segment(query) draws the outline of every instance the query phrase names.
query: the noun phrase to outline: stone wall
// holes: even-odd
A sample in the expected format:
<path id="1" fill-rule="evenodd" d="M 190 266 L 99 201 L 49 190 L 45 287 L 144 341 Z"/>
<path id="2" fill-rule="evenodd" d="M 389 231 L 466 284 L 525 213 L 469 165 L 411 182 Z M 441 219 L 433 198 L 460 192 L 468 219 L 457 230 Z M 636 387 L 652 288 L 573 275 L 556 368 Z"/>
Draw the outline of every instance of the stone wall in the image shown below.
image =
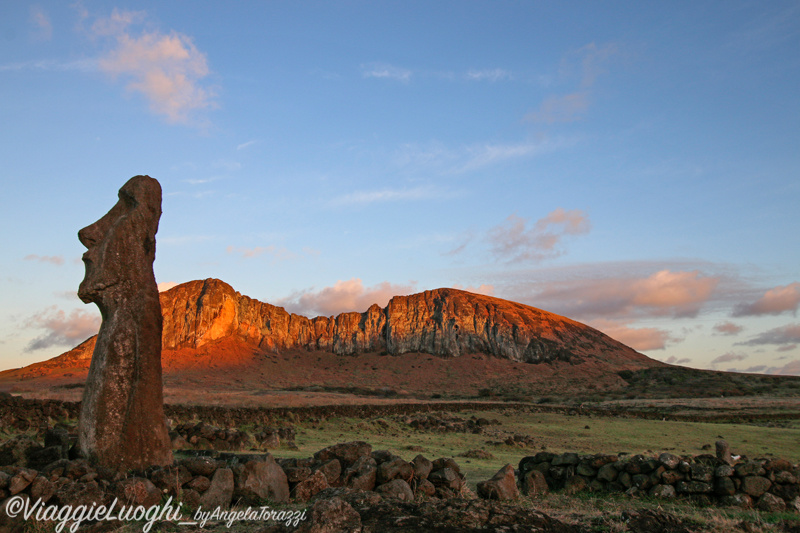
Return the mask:
<path id="1" fill-rule="evenodd" d="M 718 455 L 704 455 L 688 458 L 664 452 L 657 457 L 638 455 L 582 455 L 575 453 L 558 454 L 543 452 L 521 459 L 517 475 L 523 494 L 535 495 L 548 490 L 563 490 L 569 493 L 584 491 L 607 492 L 623 492 L 629 495 L 643 495 L 665 499 L 685 497 L 704 504 L 732 505 L 747 508 L 753 507 L 767 511 L 800 511 L 800 466 L 783 459 L 731 459 L 718 442 Z"/>

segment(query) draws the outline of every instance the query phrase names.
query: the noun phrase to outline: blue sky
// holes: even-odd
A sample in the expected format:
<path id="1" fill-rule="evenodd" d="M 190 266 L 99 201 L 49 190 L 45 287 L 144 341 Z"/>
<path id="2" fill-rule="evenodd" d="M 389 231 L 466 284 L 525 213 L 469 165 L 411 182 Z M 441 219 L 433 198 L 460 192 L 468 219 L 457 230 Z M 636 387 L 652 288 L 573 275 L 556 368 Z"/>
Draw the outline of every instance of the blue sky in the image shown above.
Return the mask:
<path id="1" fill-rule="evenodd" d="M 312 317 L 386 304 L 390 295 L 453 286 L 526 303 L 591 324 L 654 358 L 698 368 L 800 374 L 800 53 L 800 6 L 795 2 L 359 2 L 88 2 L 4 2 L 0 8 L 0 90 L 3 252 L 0 258 L 0 368 L 16 367 L 56 356 L 95 332 L 100 322 L 95 306 L 82 304 L 74 294 L 84 274 L 76 231 L 103 215 L 115 202 L 117 189 L 134 174 L 149 174 L 161 182 L 164 196 L 155 271 L 162 286 L 195 279 L 219 277 L 244 294 Z"/>

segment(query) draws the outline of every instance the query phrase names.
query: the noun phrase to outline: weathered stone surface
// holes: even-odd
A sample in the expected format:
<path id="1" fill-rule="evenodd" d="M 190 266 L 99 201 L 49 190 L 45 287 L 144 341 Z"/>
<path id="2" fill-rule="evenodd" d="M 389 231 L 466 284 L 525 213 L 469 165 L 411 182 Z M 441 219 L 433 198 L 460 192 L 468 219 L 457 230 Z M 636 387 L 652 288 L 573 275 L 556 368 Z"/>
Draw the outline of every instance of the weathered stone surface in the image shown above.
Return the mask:
<path id="1" fill-rule="evenodd" d="M 411 463 L 407 462 L 398 456 L 390 461 L 381 463 L 377 468 L 377 472 L 376 483 L 380 485 L 396 479 L 410 480 L 414 472 L 414 468 Z"/>
<path id="2" fill-rule="evenodd" d="M 196 476 L 186 484 L 186 487 L 195 490 L 199 493 L 205 492 L 210 486 L 211 482 L 209 478 L 204 476 Z"/>
<path id="3" fill-rule="evenodd" d="M 648 494 L 652 497 L 663 499 L 671 499 L 676 497 L 676 489 L 671 485 L 659 484 L 654 486 L 650 489 Z"/>
<path id="4" fill-rule="evenodd" d="M 716 477 L 714 484 L 714 491 L 717 495 L 722 496 L 728 496 L 733 495 L 736 491 L 735 482 L 729 477 Z"/>
<path id="5" fill-rule="evenodd" d="M 516 485 L 514 469 L 512 465 L 506 464 L 489 480 L 478 482 L 477 487 L 477 492 L 479 496 L 485 499 L 500 500 L 515 500 L 520 496 Z"/>
<path id="6" fill-rule="evenodd" d="M 675 469 L 679 466 L 682 461 L 680 457 L 670 453 L 665 452 L 659 455 L 659 461 L 666 467 L 670 469 Z"/>
<path id="7" fill-rule="evenodd" d="M 725 496 L 719 499 L 721 504 L 727 506 L 738 507 L 746 509 L 752 508 L 753 504 L 753 500 L 749 495 L 742 493 L 737 493 L 730 496 Z"/>
<path id="8" fill-rule="evenodd" d="M 713 491 L 713 488 L 711 484 L 705 482 L 695 481 L 681 481 L 677 483 L 676 491 L 680 493 L 699 494 L 709 493 Z"/>
<path id="9" fill-rule="evenodd" d="M 87 270 L 77 293 L 83 302 L 98 304 L 103 320 L 96 342 L 82 400 L 78 431 L 80 451 L 104 467 L 120 471 L 172 464 L 173 458 L 163 408 L 163 393 L 161 359 L 162 313 L 153 268 L 155 253 L 155 238 L 161 213 L 161 188 L 157 181 L 147 176 L 136 176 L 123 185 L 119 192 L 119 201 L 108 213 L 95 223 L 80 230 L 79 239 L 88 249 L 83 258 Z"/>
<path id="10" fill-rule="evenodd" d="M 233 469 L 235 476 L 235 487 L 234 494 L 249 502 L 257 503 L 263 499 L 273 502 L 284 502 L 289 500 L 289 487 L 285 473 L 270 455 L 266 460 L 258 461 L 252 460 L 242 465 L 236 465 Z"/>
<path id="11" fill-rule="evenodd" d="M 296 485 L 292 490 L 291 496 L 297 501 L 304 502 L 309 500 L 312 496 L 329 487 L 328 481 L 323 472 L 318 470 Z"/>
<path id="12" fill-rule="evenodd" d="M 428 497 L 434 496 L 436 490 L 435 486 L 431 482 L 426 479 L 420 481 L 417 485 L 415 492 L 422 494 Z"/>
<path id="13" fill-rule="evenodd" d="M 712 468 L 701 463 L 692 463 L 691 466 L 691 472 L 690 470 L 691 479 L 695 481 L 710 482 L 714 479 L 714 471 Z"/>
<path id="14" fill-rule="evenodd" d="M 521 487 L 523 494 L 530 496 L 538 496 L 543 495 L 550 491 L 545 477 L 543 473 L 537 470 L 532 470 L 525 473 L 522 478 Z"/>
<path id="15" fill-rule="evenodd" d="M 455 471 L 448 467 L 446 467 L 432 472 L 427 479 L 430 481 L 438 488 L 442 487 L 454 490 L 459 490 L 463 485 L 463 481 L 459 475 Z"/>
<path id="16" fill-rule="evenodd" d="M 759 476 L 746 476 L 742 481 L 741 491 L 749 495 L 754 498 L 758 498 L 770 488 L 772 484 L 769 479 Z"/>
<path id="17" fill-rule="evenodd" d="M 597 474 L 598 479 L 602 481 L 610 482 L 615 481 L 618 475 L 618 470 L 613 466 L 613 462 L 600 467 Z"/>
<path id="18" fill-rule="evenodd" d="M 161 499 L 161 492 L 149 479 L 138 477 L 133 477 L 122 480 L 117 483 L 115 494 L 119 499 L 120 503 L 127 505 L 149 507 L 158 504 Z"/>
<path id="19" fill-rule="evenodd" d="M 340 498 L 334 498 L 317 500 L 311 507 L 306 520 L 300 523 L 299 527 L 290 529 L 299 533 L 361 533 L 362 529 L 360 514 L 354 510 L 352 506 Z"/>
<path id="20" fill-rule="evenodd" d="M 725 463 L 730 464 L 734 461 L 732 461 L 730 447 L 726 440 L 718 440 L 715 444 L 716 457 Z"/>
<path id="21" fill-rule="evenodd" d="M 198 502 L 204 509 L 223 508 L 229 506 L 232 500 L 235 486 L 233 471 L 228 468 L 220 468 L 215 471 L 208 489 L 203 493 Z"/>
<path id="22" fill-rule="evenodd" d="M 12 496 L 17 494 L 25 489 L 33 482 L 37 475 L 36 471 L 31 469 L 23 468 L 10 479 L 8 485 L 8 491 Z"/>
<path id="23" fill-rule="evenodd" d="M 354 441 L 352 442 L 336 444 L 323 449 L 315 453 L 314 457 L 317 462 L 324 463 L 336 459 L 340 462 L 341 466 L 345 469 L 349 466 L 357 461 L 360 457 L 369 456 L 372 452 L 372 446 L 366 442 L 360 441 Z"/>
<path id="24" fill-rule="evenodd" d="M 320 465 L 313 470 L 318 471 L 322 471 L 326 478 L 329 485 L 334 486 L 341 485 L 339 483 L 342 470 L 341 464 L 338 459 L 333 459 L 321 465 Z"/>
<path id="25" fill-rule="evenodd" d="M 373 490 L 376 484 L 377 472 L 377 465 L 375 460 L 370 456 L 362 456 L 346 470 L 343 476 L 343 485 L 351 488 L 365 490 Z"/>
<path id="26" fill-rule="evenodd" d="M 209 457 L 191 457 L 181 460 L 180 465 L 184 466 L 191 474 L 196 475 L 208 476 L 212 475 L 217 468 L 219 464 L 216 460 Z"/>
<path id="27" fill-rule="evenodd" d="M 422 480 L 426 480 L 432 470 L 433 464 L 432 462 L 420 454 L 412 460 L 412 464 L 414 468 L 414 475 L 417 479 Z"/>
<path id="28" fill-rule="evenodd" d="M 759 510 L 770 512 L 780 512 L 786 510 L 786 502 L 782 499 L 770 493 L 764 493 L 759 499 L 756 505 Z"/>
<path id="29" fill-rule="evenodd" d="M 406 501 L 413 501 L 414 497 L 413 491 L 405 480 L 397 478 L 375 487 L 375 492 L 376 492 L 385 498 L 391 498 Z"/>
<path id="30" fill-rule="evenodd" d="M 28 456 L 31 450 L 41 449 L 41 445 L 36 441 L 29 437 L 20 435 L 7 440 L 0 445 L 0 466 L 5 465 L 27 466 Z"/>

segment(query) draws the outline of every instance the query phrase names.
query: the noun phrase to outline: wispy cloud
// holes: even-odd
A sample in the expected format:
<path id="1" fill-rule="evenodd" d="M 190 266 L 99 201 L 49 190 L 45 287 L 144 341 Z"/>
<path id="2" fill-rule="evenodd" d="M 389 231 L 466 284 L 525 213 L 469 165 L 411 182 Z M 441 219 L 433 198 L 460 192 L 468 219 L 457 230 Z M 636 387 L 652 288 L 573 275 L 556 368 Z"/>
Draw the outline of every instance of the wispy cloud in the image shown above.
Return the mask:
<path id="1" fill-rule="evenodd" d="M 213 94 L 210 89 L 202 86 L 201 82 L 209 73 L 206 56 L 198 50 L 189 36 L 175 31 L 166 34 L 156 31 L 133 32 L 131 28 L 145 21 L 147 15 L 143 12 L 121 11 L 115 8 L 110 17 L 98 19 L 92 26 L 92 32 L 95 36 L 113 39 L 115 46 L 99 60 L 99 69 L 116 78 L 120 76 L 128 79 L 127 87 L 130 91 L 141 93 L 149 102 L 152 111 L 165 117 L 169 123 L 190 123 L 195 112 L 213 107 Z"/>
<path id="2" fill-rule="evenodd" d="M 384 189 L 369 191 L 356 191 L 330 199 L 330 205 L 335 206 L 362 205 L 391 202 L 427 200 L 444 198 L 454 196 L 453 192 L 438 187 L 428 186 L 421 186 L 407 189 Z"/>
<path id="3" fill-rule="evenodd" d="M 736 343 L 742 345 L 768 345 L 772 344 L 777 345 L 783 345 L 800 344 L 800 324 L 791 324 L 775 328 L 762 333 L 747 341 Z"/>
<path id="4" fill-rule="evenodd" d="M 51 40 L 53 30 L 51 20 L 45 11 L 40 6 L 31 6 L 30 11 L 30 19 L 35 28 L 35 37 L 40 40 Z"/>
<path id="5" fill-rule="evenodd" d="M 499 68 L 493 69 L 482 69 L 484 70 L 470 69 L 465 75 L 465 79 L 472 81 L 485 81 L 494 82 L 512 80 L 513 78 L 512 74 L 509 71 Z"/>
<path id="6" fill-rule="evenodd" d="M 364 312 L 374 303 L 384 308 L 392 296 L 405 295 L 413 292 L 416 284 L 398 285 L 385 281 L 371 287 L 364 287 L 362 280 L 356 277 L 346 281 L 338 280 L 334 286 L 316 291 L 312 289 L 297 292 L 284 299 L 279 300 L 274 304 L 284 307 L 290 312 L 309 316 L 321 315 L 328 316 L 351 311 Z"/>
<path id="7" fill-rule="evenodd" d="M 566 211 L 562 208 L 558 208 L 539 220 L 529 227 L 529 220 L 513 214 L 508 217 L 504 223 L 489 230 L 487 237 L 490 244 L 492 253 L 499 258 L 510 262 L 531 261 L 537 262 L 547 258 L 556 257 L 564 252 L 557 247 L 565 235 L 576 235 L 588 233 L 591 229 L 591 225 L 587 216 L 583 211 L 577 210 Z"/>
<path id="8" fill-rule="evenodd" d="M 710 363 L 713 368 L 720 364 L 728 362 L 741 361 L 747 359 L 749 355 L 737 353 L 732 352 L 728 352 L 713 359 Z"/>
<path id="9" fill-rule="evenodd" d="M 412 71 L 407 69 L 384 63 L 371 63 L 361 65 L 362 75 L 365 78 L 369 78 L 390 79 L 406 83 L 410 82 L 412 75 Z"/>
<path id="10" fill-rule="evenodd" d="M 578 88 L 566 94 L 550 95 L 539 105 L 538 109 L 526 115 L 524 119 L 535 122 L 542 122 L 550 124 L 564 122 L 571 122 L 582 119 L 589 107 L 593 87 L 598 77 L 607 71 L 607 64 L 612 57 L 619 53 L 618 47 L 612 43 L 601 45 L 590 43 L 567 55 L 562 61 L 561 76 L 565 78 L 574 78 L 577 71 Z"/>
<path id="11" fill-rule="evenodd" d="M 713 326 L 714 331 L 727 336 L 732 336 L 736 335 L 742 331 L 743 327 L 739 325 L 733 323 L 729 321 L 719 323 Z"/>
<path id="12" fill-rule="evenodd" d="M 52 265 L 61 266 L 65 263 L 63 256 L 42 256 L 35 254 L 29 254 L 22 259 L 24 260 L 31 261 L 35 261 L 52 264 Z"/>
<path id="13" fill-rule="evenodd" d="M 25 325 L 28 328 L 44 330 L 42 334 L 34 339 L 26 346 L 25 351 L 28 352 L 56 346 L 73 346 L 78 343 L 97 333 L 100 327 L 101 319 L 98 314 L 81 310 L 74 310 L 68 315 L 62 310 L 52 306 L 28 318 Z"/>
<path id="14" fill-rule="evenodd" d="M 236 148 L 237 151 L 244 150 L 258 143 L 260 141 L 256 140 L 251 140 L 237 145 Z"/>
<path id="15" fill-rule="evenodd" d="M 493 296 L 495 289 L 493 285 L 489 284 L 482 284 L 478 286 L 462 286 L 459 284 L 454 284 L 453 288 L 477 294 L 480 294 L 488 296 Z"/>
<path id="16" fill-rule="evenodd" d="M 800 303 L 800 283 L 795 282 L 788 285 L 776 287 L 766 291 L 757 301 L 750 303 L 741 303 L 736 306 L 733 311 L 733 316 L 739 316 L 777 315 L 786 312 L 791 312 L 796 314 Z"/>
<path id="17" fill-rule="evenodd" d="M 296 259 L 298 255 L 284 247 L 279 247 L 272 245 L 267 246 L 258 246 L 251 248 L 228 246 L 226 250 L 228 254 L 236 254 L 241 255 L 244 259 L 254 258 L 265 254 L 271 256 L 276 261 L 282 261 Z"/>
<path id="18" fill-rule="evenodd" d="M 41 71 L 70 71 L 93 72 L 98 70 L 98 61 L 95 59 L 84 59 L 69 61 L 62 61 L 56 60 L 45 59 L 41 60 L 34 60 L 0 65 L 0 71 L 24 71 L 28 70 Z"/>
<path id="19" fill-rule="evenodd" d="M 669 358 L 664 361 L 665 362 L 669 364 L 674 364 L 679 365 L 688 363 L 692 362 L 690 358 L 678 358 L 674 356 L 670 356 Z"/>

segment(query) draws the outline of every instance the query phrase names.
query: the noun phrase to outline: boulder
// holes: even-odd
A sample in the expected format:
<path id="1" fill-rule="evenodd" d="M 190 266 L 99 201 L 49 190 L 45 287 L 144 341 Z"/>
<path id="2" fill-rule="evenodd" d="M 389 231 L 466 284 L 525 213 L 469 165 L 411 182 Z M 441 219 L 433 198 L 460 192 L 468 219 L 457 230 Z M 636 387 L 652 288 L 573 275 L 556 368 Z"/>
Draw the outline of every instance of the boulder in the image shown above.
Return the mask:
<path id="1" fill-rule="evenodd" d="M 365 490 L 373 490 L 376 484 L 377 474 L 378 467 L 374 459 L 370 456 L 361 456 L 346 470 L 343 476 L 343 485 L 351 488 Z"/>
<path id="2" fill-rule="evenodd" d="M 234 490 L 234 495 L 241 498 L 247 502 L 256 504 L 263 500 L 268 500 L 272 502 L 288 502 L 290 492 L 286 475 L 270 455 L 266 461 L 249 461 L 243 465 L 235 465 L 233 469 L 235 483 Z"/>
<path id="3" fill-rule="evenodd" d="M 118 482 L 114 491 L 121 504 L 132 506 L 141 506 L 148 508 L 159 503 L 162 495 L 160 490 L 148 479 L 140 477 L 132 477 Z"/>
<path id="4" fill-rule="evenodd" d="M 537 470 L 531 470 L 523 475 L 521 482 L 522 493 L 528 496 L 540 496 L 549 492 L 549 488 L 545 477 L 543 473 Z"/>
<path id="5" fill-rule="evenodd" d="M 383 484 L 395 479 L 402 479 L 408 481 L 413 477 L 414 471 L 414 467 L 409 463 L 399 457 L 397 457 L 389 461 L 381 463 L 377 466 L 376 483 L 379 485 Z"/>
<path id="6" fill-rule="evenodd" d="M 498 500 L 514 500 L 519 498 L 519 493 L 516 485 L 514 469 L 512 465 L 506 463 L 491 479 L 477 483 L 477 492 L 479 496 L 485 499 Z"/>
<path id="7" fill-rule="evenodd" d="M 303 502 L 307 501 L 316 494 L 329 487 L 327 479 L 322 471 L 318 470 L 296 485 L 292 490 L 291 495 L 296 501 Z"/>
<path id="8" fill-rule="evenodd" d="M 337 458 L 344 470 L 363 456 L 369 456 L 372 452 L 372 446 L 366 442 L 360 441 L 352 441 L 354 442 L 341 443 L 325 448 L 315 453 L 314 457 L 317 462 L 325 463 Z"/>
<path id="9" fill-rule="evenodd" d="M 340 486 L 339 482 L 342 470 L 341 464 L 338 459 L 333 459 L 314 468 L 314 471 L 322 471 L 326 478 L 329 485 L 332 486 Z"/>
<path id="10" fill-rule="evenodd" d="M 198 502 L 204 509 L 225 508 L 230 505 L 234 494 L 235 484 L 233 471 L 229 468 L 218 468 L 211 479 L 208 489 L 199 497 Z"/>
<path id="11" fill-rule="evenodd" d="M 758 476 L 745 476 L 742 481 L 741 491 L 754 498 L 758 498 L 770 489 L 772 484 L 770 480 L 764 477 Z"/>
<path id="12" fill-rule="evenodd" d="M 782 512 L 786 510 L 786 502 L 782 499 L 766 491 L 759 499 L 756 506 L 759 510 L 769 512 Z"/>
<path id="13" fill-rule="evenodd" d="M 414 469 L 414 478 L 421 480 L 426 480 L 431 472 L 433 467 L 433 463 L 429 460 L 420 454 L 412 460 L 412 464 Z"/>
<path id="14" fill-rule="evenodd" d="M 414 501 L 414 494 L 407 482 L 402 479 L 394 479 L 376 487 L 374 492 L 376 492 L 385 498 L 399 499 L 405 501 Z"/>
<path id="15" fill-rule="evenodd" d="M 307 519 L 300 524 L 295 531 L 299 533 L 361 533 L 362 525 L 359 513 L 348 503 L 338 497 L 333 497 L 329 499 L 320 499 L 314 502 L 309 511 Z"/>

